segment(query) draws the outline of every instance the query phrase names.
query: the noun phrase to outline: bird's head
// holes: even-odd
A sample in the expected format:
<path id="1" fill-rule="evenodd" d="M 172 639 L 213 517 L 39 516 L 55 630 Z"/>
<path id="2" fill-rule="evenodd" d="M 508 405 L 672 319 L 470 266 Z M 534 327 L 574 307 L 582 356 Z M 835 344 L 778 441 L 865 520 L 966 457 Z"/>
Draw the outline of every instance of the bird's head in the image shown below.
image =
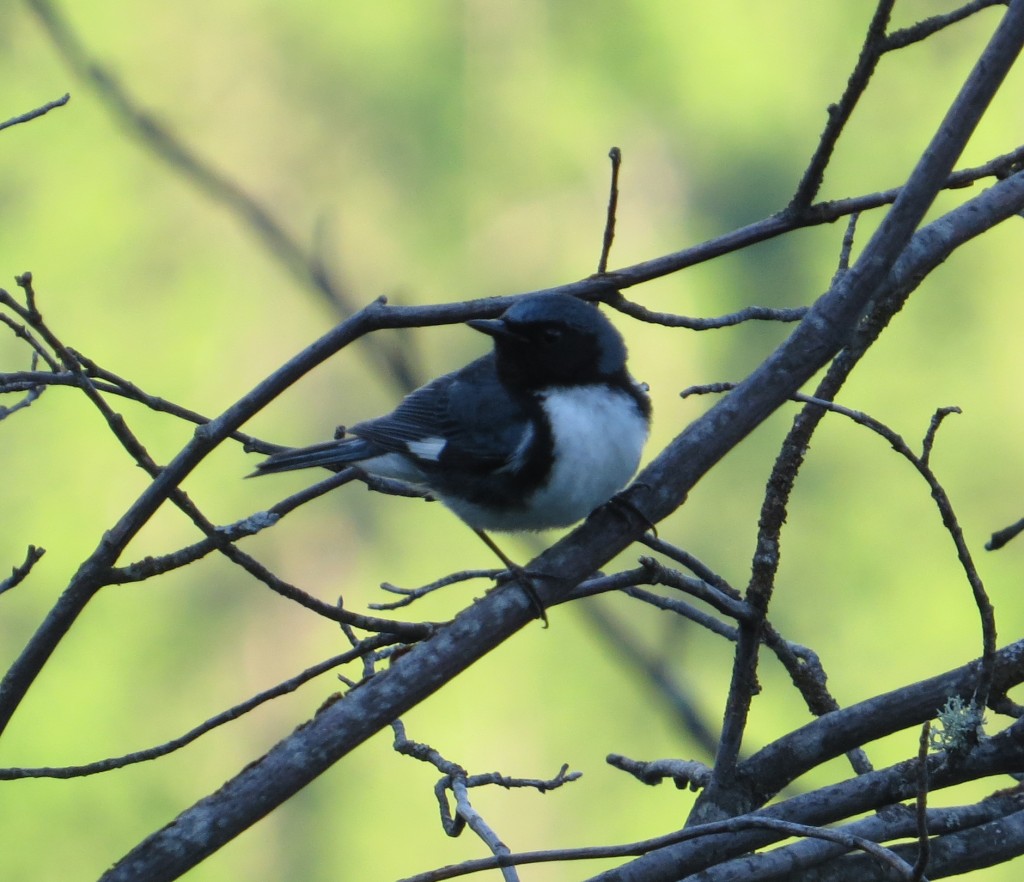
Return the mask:
<path id="1" fill-rule="evenodd" d="M 553 385 L 575 385 L 595 383 L 620 376 L 625 371 L 627 351 L 622 337 L 596 306 L 564 294 L 538 294 L 521 299 L 498 318 L 470 320 L 467 325 L 494 338 L 498 371 L 504 380 L 531 388 Z"/>

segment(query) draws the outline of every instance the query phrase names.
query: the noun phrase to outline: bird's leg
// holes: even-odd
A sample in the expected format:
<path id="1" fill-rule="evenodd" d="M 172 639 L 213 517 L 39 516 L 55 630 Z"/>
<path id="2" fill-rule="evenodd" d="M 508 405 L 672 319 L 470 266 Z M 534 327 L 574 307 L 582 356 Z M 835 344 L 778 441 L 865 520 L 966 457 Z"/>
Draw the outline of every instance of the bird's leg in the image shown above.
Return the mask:
<path id="1" fill-rule="evenodd" d="M 495 554 L 507 568 L 510 575 L 518 579 L 537 615 L 546 628 L 549 624 L 545 609 L 535 588 L 530 574 L 527 570 L 513 562 L 497 545 L 485 531 L 473 527 L 476 534 Z"/>
<path id="2" fill-rule="evenodd" d="M 517 571 L 522 569 L 509 558 L 491 538 L 485 531 L 474 528 L 476 534 L 501 561 L 510 570 Z"/>

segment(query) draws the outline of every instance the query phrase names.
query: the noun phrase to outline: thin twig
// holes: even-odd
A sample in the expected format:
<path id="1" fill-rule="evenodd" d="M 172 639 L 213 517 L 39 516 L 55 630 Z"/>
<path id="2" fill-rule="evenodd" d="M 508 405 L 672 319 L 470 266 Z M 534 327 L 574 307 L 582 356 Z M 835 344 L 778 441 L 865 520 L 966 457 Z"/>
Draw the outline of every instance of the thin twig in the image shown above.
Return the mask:
<path id="1" fill-rule="evenodd" d="M 587 580 L 574 589 L 567 599 L 576 600 L 612 591 L 622 592 L 627 596 L 660 610 L 672 612 L 729 641 L 737 642 L 738 630 L 683 601 L 644 590 L 641 585 L 659 583 L 681 588 L 698 596 L 732 617 L 739 618 L 750 615 L 737 592 L 709 571 L 702 569 L 706 574 L 704 581 L 691 579 L 682 574 L 662 567 L 650 559 L 642 559 L 642 568 Z M 826 687 L 826 676 L 817 655 L 807 648 L 786 640 L 766 621 L 763 640 L 781 662 L 812 713 L 819 715 L 838 710 L 839 706 Z M 860 775 L 871 770 L 871 765 L 861 750 L 848 753 L 853 769 Z M 668 551 L 675 548 L 657 540 L 644 543 Z M 691 561 L 690 566 L 703 566 L 678 548 L 675 553 Z M 723 595 L 708 595 L 708 586 L 713 584 Z"/>
<path id="2" fill-rule="evenodd" d="M 797 394 L 794 399 L 846 417 L 868 428 L 885 439 L 892 448 L 912 464 L 928 485 L 945 527 L 954 543 L 959 561 L 969 583 L 980 616 L 982 636 L 982 662 L 979 672 L 974 698 L 979 713 L 987 705 L 991 690 L 997 638 L 994 609 L 974 562 L 948 495 L 925 458 L 930 455 L 935 432 L 945 416 L 960 412 L 959 407 L 940 408 L 933 417 L 924 444 L 924 453 L 920 456 L 914 453 L 902 437 L 884 424 L 862 412 L 850 409 L 830 401 Z"/>
<path id="3" fill-rule="evenodd" d="M 623 589 L 627 596 L 647 604 L 659 610 L 672 612 L 700 626 L 709 632 L 725 638 L 733 642 L 737 641 L 737 629 L 733 626 L 725 623 L 684 601 L 669 597 L 637 587 Z"/>
<path id="4" fill-rule="evenodd" d="M 65 370 L 77 376 L 80 388 L 104 418 L 115 437 L 138 464 L 152 477 L 159 473 L 160 469 L 137 437 L 129 428 L 121 415 L 113 411 L 93 384 L 74 355 L 47 325 L 37 305 L 32 273 L 26 272 L 15 278 L 17 283 L 24 293 L 27 304 L 23 307 L 11 298 L 3 302 L 17 313 L 55 355 Z"/>
<path id="5" fill-rule="evenodd" d="M 153 411 L 168 414 L 197 425 L 203 425 L 209 422 L 210 418 L 161 397 L 146 392 L 136 384 L 108 370 L 83 354 L 80 350 L 68 347 L 69 351 L 83 367 L 90 378 L 104 380 L 108 384 L 103 390 L 137 401 Z M 282 449 L 279 445 L 269 444 L 243 432 L 235 432 L 229 438 L 243 443 L 245 451 L 270 454 Z"/>
<path id="6" fill-rule="evenodd" d="M 958 407 L 954 406 L 948 406 L 937 409 L 931 420 L 922 444 L 922 452 L 920 457 L 920 461 L 923 466 L 929 467 L 929 462 L 937 431 L 946 417 L 955 414 L 961 414 L 962 410 Z"/>
<path id="7" fill-rule="evenodd" d="M 750 620 L 755 613 L 743 600 L 702 579 L 693 578 L 663 566 L 653 558 L 645 556 L 640 558 L 640 562 L 649 575 L 650 583 L 655 585 L 660 584 L 672 587 L 686 592 L 708 604 L 718 611 L 738 621 Z"/>
<path id="8" fill-rule="evenodd" d="M 0 321 L 13 331 L 17 337 L 26 341 L 32 350 L 33 354 L 43 361 L 52 372 L 59 372 L 61 368 L 60 364 L 46 347 L 24 324 L 20 324 L 4 313 L 0 313 Z M 0 288 L 0 303 L 6 306 L 20 316 L 26 308 L 20 304 L 4 289 Z M 46 374 L 41 374 L 39 382 L 31 385 L 37 385 L 45 381 Z M 36 373 L 34 369 L 32 372 L 28 372 L 29 377 Z M 6 391 L 7 387 L 1 387 Z"/>
<path id="9" fill-rule="evenodd" d="M 232 524 L 216 527 L 212 533 L 196 543 L 163 555 L 150 556 L 138 561 L 118 567 L 112 567 L 108 576 L 109 584 L 126 584 L 143 581 L 191 564 L 222 547 L 224 541 L 232 542 L 257 533 L 276 524 L 279 520 L 300 506 L 358 478 L 358 473 L 353 469 L 347 469 L 310 486 L 267 509 L 253 514 Z"/>
<path id="10" fill-rule="evenodd" d="M 48 102 L 41 106 L 27 112 L 11 118 L 0 123 L 0 130 L 19 124 L 27 122 L 42 116 L 54 109 L 66 105 L 70 99 L 70 93 L 65 93 L 62 97 Z"/>
<path id="11" fill-rule="evenodd" d="M 605 758 L 608 764 L 635 777 L 639 782 L 652 786 L 656 786 L 666 779 L 672 779 L 678 789 L 688 788 L 694 792 L 705 786 L 711 775 L 711 768 L 703 763 L 688 760 L 668 759 L 641 761 L 617 754 L 610 754 Z"/>
<path id="12" fill-rule="evenodd" d="M 828 121 L 820 137 L 819 144 L 813 155 L 790 203 L 791 208 L 798 210 L 809 206 L 823 183 L 825 171 L 840 136 L 868 85 L 880 58 L 885 50 L 885 34 L 895 0 L 880 0 L 870 23 L 856 64 L 850 76 L 845 90 L 838 103 L 828 107 Z"/>
<path id="13" fill-rule="evenodd" d="M 473 569 L 460 571 L 445 576 L 419 587 L 410 589 L 402 588 L 387 582 L 381 583 L 380 588 L 384 591 L 401 596 L 399 600 L 385 603 L 367 603 L 368 608 L 379 611 L 385 611 L 397 609 L 408 605 L 425 596 L 447 586 L 474 579 L 493 579 L 504 570 L 484 569 Z"/>
<path id="14" fill-rule="evenodd" d="M 464 778 L 455 778 L 449 785 L 456 802 L 456 813 L 488 848 L 495 857 L 505 882 L 519 882 L 519 875 L 514 867 L 507 865 L 506 860 L 512 850 L 505 844 L 494 830 L 472 804 Z"/>
<path id="15" fill-rule="evenodd" d="M 164 413 L 197 425 L 202 425 L 209 422 L 209 418 L 192 410 L 160 397 L 145 392 L 133 383 L 98 367 L 75 349 L 68 347 L 68 351 L 82 361 L 87 378 L 97 391 L 109 395 L 115 395 L 141 404 L 155 412 Z M 83 389 L 86 383 L 81 374 L 62 369 L 56 363 L 52 371 L 41 371 L 37 370 L 0 373 L 0 394 L 31 390 L 50 386 L 71 387 Z M 271 454 L 283 449 L 281 445 L 269 443 L 243 432 L 233 432 L 230 438 L 241 443 L 246 451 L 264 454 Z M 0 323 L 8 318 L 0 313 Z"/>
<path id="16" fill-rule="evenodd" d="M 0 406 L 0 420 L 4 420 L 19 411 L 27 408 L 37 401 L 47 387 L 44 383 L 27 388 L 23 397 L 13 405 L 9 406 Z"/>
<path id="17" fill-rule="evenodd" d="M 785 323 L 801 321 L 807 312 L 807 307 L 785 308 L 775 308 L 756 306 L 750 306 L 722 316 L 698 318 L 650 310 L 642 305 L 622 297 L 610 297 L 605 300 L 611 307 L 624 314 L 641 321 L 666 327 L 682 328 L 699 331 L 725 328 L 751 321 L 769 321 Z"/>
<path id="18" fill-rule="evenodd" d="M 0 780 L 14 780 L 24 778 L 53 778 L 64 779 L 89 776 L 156 759 L 177 751 L 214 729 L 233 721 L 269 701 L 295 691 L 307 682 L 324 673 L 396 642 L 394 635 L 376 635 L 363 641 L 355 648 L 312 666 L 294 677 L 255 695 L 243 702 L 218 714 L 180 736 L 162 744 L 120 756 L 80 765 L 59 767 L 0 768 Z"/>
<path id="19" fill-rule="evenodd" d="M 1015 523 L 992 534 L 989 540 L 986 544 L 986 549 L 992 551 L 1000 549 L 1022 532 L 1024 532 L 1024 518 Z"/>
<path id="20" fill-rule="evenodd" d="M 856 231 L 860 216 L 860 212 L 854 212 L 849 217 L 843 239 L 841 245 L 839 258 L 836 272 L 833 277 L 833 283 L 839 280 L 842 275 L 850 269 L 850 259 L 855 239 Z"/>
<path id="21" fill-rule="evenodd" d="M 919 770 L 918 781 L 918 791 L 915 803 L 918 839 L 918 856 L 913 868 L 912 882 L 924 882 L 924 874 L 927 869 L 930 857 L 930 845 L 928 825 L 927 799 L 929 786 L 928 765 L 927 761 L 930 741 L 930 722 L 926 721 L 922 726 L 919 740 L 918 763 Z"/>
<path id="22" fill-rule="evenodd" d="M 12 589 L 22 582 L 29 574 L 34 566 L 45 553 L 45 549 L 33 545 L 29 545 L 27 550 L 26 557 L 23 563 L 12 568 L 11 576 L 0 582 L 0 595 Z"/>
<path id="23" fill-rule="evenodd" d="M 742 594 L 727 582 L 724 578 L 690 552 L 649 533 L 640 536 L 639 542 L 652 550 L 662 554 L 691 571 L 696 576 L 736 600 L 742 600 Z"/>
<path id="24" fill-rule="evenodd" d="M 902 29 L 890 33 L 886 36 L 884 51 L 891 52 L 924 40 L 946 27 L 960 22 L 986 8 L 999 5 L 1006 5 L 1007 0 L 974 0 L 957 9 L 943 14 L 939 14 Z"/>
<path id="25" fill-rule="evenodd" d="M 953 540 L 961 565 L 968 580 L 980 617 L 983 643 L 982 662 L 976 689 L 975 700 L 979 709 L 987 705 L 990 694 L 997 635 L 993 607 L 973 560 L 950 500 L 928 463 L 937 430 L 947 416 L 962 412 L 956 407 L 939 408 L 931 419 L 922 447 L 922 455 L 915 454 L 903 438 L 887 426 L 864 413 L 845 407 L 827 399 L 796 393 L 791 400 L 801 402 L 820 415 L 830 412 L 842 415 L 868 428 L 885 439 L 893 449 L 911 463 L 928 484 L 944 525 Z M 734 384 L 718 383 L 685 389 L 683 395 L 728 392 Z"/>
<path id="26" fill-rule="evenodd" d="M 518 882 L 518 875 L 507 858 L 512 853 L 472 804 L 469 795 L 469 788 L 494 784 L 506 788 L 535 788 L 543 794 L 580 778 L 580 772 L 568 773 L 568 765 L 563 765 L 555 777 L 548 780 L 514 778 L 495 773 L 471 775 L 460 765 L 446 758 L 432 746 L 408 739 L 402 720 L 396 719 L 391 724 L 394 734 L 393 746 L 396 751 L 432 765 L 444 775 L 434 787 L 443 827 L 448 836 L 458 837 L 467 825 L 487 846 L 494 856 L 506 882 Z M 455 799 L 455 812 L 451 808 L 447 795 L 450 790 Z"/>
<path id="27" fill-rule="evenodd" d="M 914 868 L 891 850 L 863 837 L 839 829 L 814 826 L 762 815 L 745 815 L 688 828 L 664 836 L 617 846 L 605 846 L 516 853 L 503 858 L 506 863 L 517 865 L 603 859 L 642 855 L 667 846 L 705 837 L 742 831 L 763 830 L 778 834 L 773 840 L 795 836 L 812 838 L 837 843 L 849 849 L 858 849 L 871 855 L 897 872 L 901 878 L 910 879 Z M 495 858 L 484 858 L 433 870 L 400 880 L 400 882 L 437 882 L 504 866 Z"/>
<path id="28" fill-rule="evenodd" d="M 823 183 L 825 171 L 841 135 L 868 86 L 882 56 L 927 38 L 940 30 L 965 19 L 983 9 L 995 5 L 1005 5 L 1006 0 L 976 0 L 956 10 L 929 18 L 914 25 L 888 34 L 887 27 L 896 0 L 880 0 L 870 23 L 856 64 L 850 76 L 845 90 L 839 102 L 828 107 L 828 121 L 820 137 L 819 144 L 799 183 L 790 205 L 795 211 L 808 207 Z"/>
<path id="29" fill-rule="evenodd" d="M 621 164 L 621 150 L 617 147 L 612 147 L 609 153 L 609 157 L 611 161 L 611 175 L 609 191 L 609 195 L 601 254 L 598 263 L 598 275 L 607 272 L 608 261 L 614 237 L 619 190 L 618 189 L 618 181 Z"/>

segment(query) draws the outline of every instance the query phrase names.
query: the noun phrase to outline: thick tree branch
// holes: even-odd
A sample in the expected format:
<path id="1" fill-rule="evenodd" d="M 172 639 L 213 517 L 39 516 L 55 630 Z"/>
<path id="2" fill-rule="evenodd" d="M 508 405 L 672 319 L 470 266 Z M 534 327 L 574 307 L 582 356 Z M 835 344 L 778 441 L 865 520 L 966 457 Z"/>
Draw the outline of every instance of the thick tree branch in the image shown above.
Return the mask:
<path id="1" fill-rule="evenodd" d="M 754 817 L 766 817 L 819 826 L 914 798 L 917 790 L 918 762 L 916 757 L 891 767 L 875 771 L 786 800 L 754 813 Z M 593 877 L 593 882 L 671 882 L 767 846 L 781 837 L 758 831 L 739 832 L 732 835 L 701 836 L 703 825 L 696 825 L 685 830 L 697 838 L 661 848 L 620 867 Z M 944 755 L 932 755 L 928 761 L 928 772 L 933 791 L 988 776 L 1013 773 L 1024 760 L 1024 734 L 1019 723 L 981 745 L 961 763 L 949 763 Z M 916 822 L 911 814 L 911 831 Z"/>

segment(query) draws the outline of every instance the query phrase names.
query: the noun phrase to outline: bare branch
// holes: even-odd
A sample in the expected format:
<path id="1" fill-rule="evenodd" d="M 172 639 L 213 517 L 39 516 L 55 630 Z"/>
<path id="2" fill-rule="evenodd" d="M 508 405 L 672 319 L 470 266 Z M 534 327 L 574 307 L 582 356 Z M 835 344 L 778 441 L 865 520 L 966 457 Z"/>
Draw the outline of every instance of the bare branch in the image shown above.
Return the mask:
<path id="1" fill-rule="evenodd" d="M 0 595 L 12 589 L 22 582 L 29 574 L 34 566 L 45 553 L 45 549 L 33 545 L 29 545 L 27 550 L 26 557 L 23 563 L 12 568 L 11 575 L 0 582 Z"/>
<path id="2" fill-rule="evenodd" d="M 913 868 L 912 882 L 922 882 L 930 857 L 930 847 L 928 823 L 927 800 L 929 786 L 927 761 L 930 741 L 930 723 L 926 721 L 923 725 L 919 740 L 918 764 L 919 766 L 918 791 L 916 799 L 916 813 L 918 840 L 918 856 Z"/>
<path id="3" fill-rule="evenodd" d="M 243 702 L 211 718 L 180 736 L 160 745 L 116 757 L 76 766 L 24 768 L 0 768 L 0 780 L 11 780 L 42 777 L 66 779 L 97 774 L 165 756 L 186 746 L 216 728 L 239 718 L 270 700 L 290 693 L 321 674 L 394 643 L 396 639 L 391 635 L 377 635 L 363 641 L 354 649 L 328 659 L 273 687 L 255 695 Z"/>
<path id="4" fill-rule="evenodd" d="M 518 865 L 600 859 L 650 854 L 660 849 L 668 851 L 675 845 L 683 847 L 692 842 L 691 852 L 700 849 L 697 859 L 676 865 L 676 873 L 684 872 L 688 875 L 718 858 L 735 837 L 725 838 L 728 834 L 741 834 L 744 841 L 757 843 L 751 850 L 794 835 L 832 844 L 838 853 L 858 849 L 896 871 L 900 878 L 912 879 L 913 869 L 895 850 L 881 847 L 873 840 L 854 832 L 858 825 L 853 823 L 844 828 L 830 828 L 788 820 L 773 814 L 769 810 L 687 828 L 664 836 L 618 846 L 602 846 L 520 853 L 497 859 L 481 859 L 431 871 L 406 878 L 401 882 L 437 882 L 510 864 Z M 616 869 L 592 878 L 596 880 L 617 880 L 622 878 Z M 749 876 L 736 876 L 745 880 Z M 647 876 L 629 877 L 639 879 Z"/>
<path id="5" fill-rule="evenodd" d="M 974 205 L 991 201 L 1001 206 L 995 213 L 1004 219 L 1015 213 L 1024 202 L 1024 176 L 1018 172 L 921 230 L 910 243 L 904 255 L 893 264 L 889 282 L 877 285 L 881 296 L 875 297 L 864 321 L 860 322 L 841 356 L 833 363 L 816 390 L 816 399 L 832 400 L 860 358 L 921 280 L 922 265 L 934 265 L 917 246 L 953 237 L 960 243 L 982 231 L 976 222 L 982 219 L 970 215 Z M 753 590 L 758 607 L 766 609 L 777 559 L 778 534 L 785 519 L 785 505 L 811 436 L 825 410 L 812 405 L 798 416 L 773 472 L 762 513 L 762 525 L 748 600 Z M 731 695 L 735 696 L 726 719 L 733 721 L 723 734 L 731 747 L 722 755 L 723 761 L 738 750 L 750 697 L 756 687 L 755 671 L 759 636 L 749 631 L 739 647 Z M 850 283 L 856 284 L 859 268 L 872 263 L 874 247 L 886 250 L 890 244 L 883 241 L 887 222 L 899 223 L 900 200 L 875 234 L 855 266 L 838 278 L 832 289 L 842 290 Z M 971 574 L 973 567 L 965 564 L 983 619 L 983 629 L 987 656 L 992 630 L 985 622 L 984 603 L 977 591 L 978 582 Z M 974 100 L 971 86 L 966 84 L 956 103 L 969 103 Z M 1024 40 L 1024 7 L 1014 7 L 1022 21 L 1012 21 L 1021 31 L 1016 38 Z M 912 177 L 927 174 L 928 165 L 922 162 Z M 731 779 L 727 761 L 722 773 L 722 781 Z M 973 76 L 984 78 L 985 69 L 977 66 Z M 1000 184 L 1012 186 L 1013 195 L 1000 189 Z M 702 796 L 710 800 L 717 797 L 707 796 L 717 788 L 710 788 Z M 947 525 L 955 539 L 959 528 Z M 964 222 L 953 224 L 954 216 Z M 990 221 L 993 216 L 982 212 Z M 961 554 L 961 542 L 956 543 Z M 982 687 L 980 694 L 988 695 Z M 1001 202 L 1008 195 L 1008 203 Z"/>
<path id="6" fill-rule="evenodd" d="M 670 327 L 686 328 L 692 330 L 707 330 L 724 328 L 750 321 L 771 321 L 787 323 L 800 321 L 807 314 L 807 308 L 801 307 L 788 309 L 751 306 L 726 315 L 708 318 L 696 318 L 649 310 L 645 307 L 619 296 L 607 298 L 606 302 L 618 311 L 640 321 Z"/>
<path id="7" fill-rule="evenodd" d="M 691 761 L 675 760 L 638 761 L 616 754 L 611 754 L 605 759 L 610 765 L 632 775 L 644 784 L 657 785 L 667 778 L 672 779 L 678 789 L 688 788 L 695 791 L 706 785 L 711 776 L 711 768 L 701 763 Z"/>
<path id="8" fill-rule="evenodd" d="M 404 725 L 399 719 L 391 723 L 394 734 L 394 749 L 399 752 L 435 766 L 444 775 L 435 787 L 443 827 L 447 835 L 457 838 L 468 825 L 491 851 L 508 882 L 514 882 L 519 878 L 506 858 L 511 852 L 472 804 L 469 795 L 469 788 L 495 784 L 505 788 L 534 788 L 543 793 L 579 779 L 579 772 L 568 773 L 568 765 L 563 765 L 554 779 L 546 780 L 512 778 L 495 773 L 470 776 L 463 767 L 445 758 L 434 747 L 407 739 Z M 449 791 L 455 796 L 456 810 L 452 812 L 447 795 Z"/>
<path id="9" fill-rule="evenodd" d="M 923 20 L 911 26 L 889 33 L 885 38 L 885 52 L 894 51 L 924 40 L 947 27 L 960 22 L 984 9 L 999 5 L 1006 5 L 1007 0 L 973 0 L 958 9 Z"/>
<path id="10" fill-rule="evenodd" d="M 860 54 L 840 101 L 828 108 L 828 122 L 820 138 L 819 144 L 799 184 L 791 202 L 791 207 L 797 210 L 807 207 L 819 191 L 824 179 L 824 173 L 840 136 L 865 90 L 885 49 L 885 34 L 895 0 L 879 0 L 873 17 L 868 27 Z"/>
<path id="11" fill-rule="evenodd" d="M 667 882 L 681 878 L 681 868 L 689 875 L 764 847 L 781 837 L 758 831 L 753 824 L 726 838 L 718 835 L 719 826 L 752 818 L 767 818 L 819 827 L 862 812 L 901 802 L 916 795 L 918 778 L 916 757 L 911 760 L 788 799 L 756 812 L 725 820 L 690 826 L 676 834 L 673 842 L 657 848 L 645 848 L 641 858 L 593 877 L 594 882 L 624 882 L 641 878 L 648 882 Z M 947 764 L 944 757 L 933 755 L 927 761 L 933 791 L 964 781 L 1011 770 L 1021 758 L 1008 756 L 1024 751 L 1015 725 L 987 741 L 965 759 L 963 764 Z M 909 823 L 913 831 L 914 820 L 911 816 Z"/>
<path id="12" fill-rule="evenodd" d="M 27 388 L 23 397 L 13 405 L 9 406 L 0 406 L 0 421 L 4 420 L 18 411 L 26 408 L 30 406 L 39 399 L 46 387 L 45 384 L 38 384 Z M 7 391 L 0 384 L 0 392 Z"/>
<path id="13" fill-rule="evenodd" d="M 957 555 L 971 588 L 981 621 L 983 651 L 978 683 L 973 691 L 980 722 L 980 710 L 988 704 L 996 649 L 996 628 L 993 608 L 976 567 L 948 495 L 927 462 L 937 429 L 946 416 L 960 412 L 959 407 L 940 408 L 933 417 L 923 444 L 923 453 L 920 457 L 913 453 L 902 437 L 880 422 L 860 412 L 849 409 L 828 401 L 797 395 L 797 399 L 830 412 L 841 414 L 868 428 L 885 439 L 891 447 L 911 463 L 928 484 L 944 525 L 953 540 Z"/>
<path id="14" fill-rule="evenodd" d="M 1000 549 L 1019 534 L 1024 531 L 1024 518 L 1017 522 L 993 534 L 985 545 L 986 549 L 991 551 Z"/>
<path id="15" fill-rule="evenodd" d="M 885 54 L 922 40 L 947 27 L 963 20 L 989 6 L 1005 4 L 1006 0 L 977 0 L 949 13 L 938 15 L 912 26 L 889 34 L 886 29 L 896 0 L 879 0 L 855 66 L 840 101 L 828 107 L 828 122 L 820 137 L 819 144 L 798 186 L 789 207 L 796 211 L 808 208 L 823 184 L 825 172 L 839 138 L 850 119 L 861 97 L 866 90 L 881 58 Z"/>
<path id="16" fill-rule="evenodd" d="M 929 461 L 936 434 L 943 421 L 950 415 L 962 413 L 961 408 L 954 406 L 938 408 L 933 416 L 923 441 L 922 446 L 922 453 L 920 457 L 920 462 L 925 468 L 929 468 Z"/>
<path id="17" fill-rule="evenodd" d="M 608 260 L 614 237 L 619 190 L 618 181 L 621 164 L 621 150 L 617 147 L 612 147 L 609 153 L 609 157 L 611 161 L 611 176 L 605 228 L 601 253 L 598 264 L 598 275 L 607 272 Z"/>
<path id="18" fill-rule="evenodd" d="M 381 590 L 401 596 L 399 600 L 386 603 L 369 603 L 368 608 L 380 611 L 391 610 L 406 606 L 427 595 L 447 586 L 474 579 L 493 579 L 504 570 L 486 569 L 475 569 L 456 572 L 419 587 L 411 589 L 402 588 L 387 582 L 380 584 Z"/>
<path id="19" fill-rule="evenodd" d="M 54 373 L 61 370 L 60 365 L 43 343 L 23 324 L 16 322 L 4 313 L 0 313 L 0 321 L 13 331 L 16 336 L 27 342 L 33 352 L 33 356 L 42 360 Z M 0 287 L 0 303 L 6 306 L 20 317 L 27 313 L 27 309 L 23 307 L 5 290 Z M 7 392 L 6 384 L 3 388 Z"/>
<path id="20" fill-rule="evenodd" d="M 808 770 L 867 741 L 922 724 L 933 718 L 951 695 L 971 694 L 977 682 L 980 660 L 942 674 L 840 709 L 815 720 L 759 750 L 741 764 L 738 771 L 745 781 L 755 782 L 751 798 L 755 804 L 762 804 Z M 1019 641 L 997 651 L 994 673 L 995 693 L 1001 693 L 1024 680 L 1024 641 Z M 869 718 L 871 733 L 866 732 Z"/>
<path id="21" fill-rule="evenodd" d="M 0 130 L 19 124 L 27 122 L 42 116 L 54 109 L 66 105 L 70 99 L 70 93 L 66 93 L 61 97 L 51 101 L 41 106 L 27 112 L 11 118 L 0 123 Z"/>
<path id="22" fill-rule="evenodd" d="M 862 882 L 866 878 L 880 878 L 878 863 L 842 856 L 849 850 L 843 846 L 818 839 L 806 839 L 756 854 L 751 854 L 705 870 L 701 879 L 713 882 L 816 882 L 826 873 L 829 879 L 838 882 Z M 991 844 L 995 839 L 1011 840 L 1009 849 L 1013 848 L 1012 836 L 1003 837 L 986 828 L 997 825 L 1003 831 L 1019 816 L 1022 803 L 1021 795 L 1002 795 L 987 798 L 977 805 L 927 810 L 927 823 L 942 856 L 932 866 L 940 876 L 972 869 L 962 858 L 969 854 L 984 861 L 974 866 L 986 865 L 994 860 L 980 853 L 992 851 Z M 844 825 L 845 831 L 875 842 L 892 841 L 915 836 L 917 821 L 913 814 L 897 808 Z M 910 861 L 912 845 L 894 845 L 891 850 Z M 988 835 L 989 848 L 984 848 L 982 837 Z M 1006 848 L 999 847 L 1001 854 L 1013 854 Z M 973 849 L 967 842 L 969 836 L 975 841 Z"/>

